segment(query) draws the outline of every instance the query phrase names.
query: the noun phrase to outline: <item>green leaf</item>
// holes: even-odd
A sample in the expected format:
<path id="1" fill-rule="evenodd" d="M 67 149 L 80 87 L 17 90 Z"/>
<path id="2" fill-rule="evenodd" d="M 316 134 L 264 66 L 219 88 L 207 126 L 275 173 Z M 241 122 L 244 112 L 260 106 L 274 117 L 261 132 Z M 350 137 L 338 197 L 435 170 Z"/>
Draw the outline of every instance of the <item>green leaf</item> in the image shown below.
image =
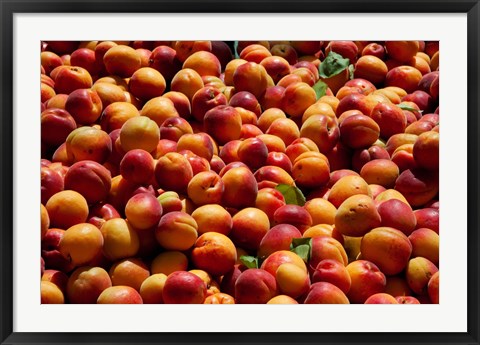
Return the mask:
<path id="1" fill-rule="evenodd" d="M 328 85 L 321 80 L 318 80 L 313 86 L 314 91 L 315 89 L 316 95 L 316 100 L 318 100 L 325 95 L 328 87 Z"/>
<path id="2" fill-rule="evenodd" d="M 298 255 L 303 259 L 305 263 L 309 263 L 308 262 L 311 256 L 312 244 L 312 239 L 310 238 L 293 238 L 290 246 L 290 250 Z"/>
<path id="3" fill-rule="evenodd" d="M 258 258 L 251 256 L 242 255 L 240 258 L 240 261 L 248 268 L 257 268 L 259 267 Z"/>
<path id="4" fill-rule="evenodd" d="M 309 260 L 310 246 L 306 245 L 302 245 L 290 250 L 295 253 L 300 257 L 302 258 L 302 259 L 306 264 Z"/>
<path id="5" fill-rule="evenodd" d="M 349 78 L 350 80 L 354 79 L 354 65 L 352 64 L 350 64 L 348 68 L 349 70 Z"/>
<path id="6" fill-rule="evenodd" d="M 234 41 L 234 56 L 237 60 L 239 57 L 239 55 L 237 51 L 238 47 L 238 43 L 239 43 L 238 41 Z"/>
<path id="7" fill-rule="evenodd" d="M 327 56 L 324 61 L 322 61 L 319 67 L 319 73 L 320 77 L 325 78 L 329 78 L 334 76 L 340 73 L 346 69 L 349 65 L 349 58 L 343 58 L 341 55 L 331 51 Z"/>
<path id="8" fill-rule="evenodd" d="M 292 249 L 298 246 L 303 245 L 311 245 L 312 241 L 312 239 L 308 237 L 306 238 L 293 238 L 290 247 L 290 249 Z"/>
<path id="9" fill-rule="evenodd" d="M 295 205 L 302 206 L 304 205 L 306 201 L 305 197 L 300 189 L 295 186 L 293 186 L 285 184 L 279 184 L 274 188 L 280 191 L 284 197 L 286 204 L 291 204 Z"/>
<path id="10" fill-rule="evenodd" d="M 400 104 L 397 105 L 400 109 L 410 111 L 416 112 L 415 111 L 422 113 L 423 111 L 424 110 L 420 110 L 410 106 L 409 105 L 400 103 Z"/>

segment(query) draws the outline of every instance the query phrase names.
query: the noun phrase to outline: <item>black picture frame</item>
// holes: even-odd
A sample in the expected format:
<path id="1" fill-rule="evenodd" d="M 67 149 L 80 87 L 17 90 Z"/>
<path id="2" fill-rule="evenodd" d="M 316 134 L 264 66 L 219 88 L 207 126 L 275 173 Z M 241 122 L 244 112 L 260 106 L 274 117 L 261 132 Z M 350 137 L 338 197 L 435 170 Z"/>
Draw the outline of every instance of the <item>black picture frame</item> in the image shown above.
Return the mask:
<path id="1" fill-rule="evenodd" d="M 479 199 L 479 106 L 480 83 L 479 60 L 480 5 L 478 0 L 425 0 L 421 1 L 405 0 L 401 1 L 371 0 L 364 1 L 324 0 L 271 1 L 267 0 L 251 1 L 195 0 L 146 0 L 140 1 L 118 0 L 80 0 L 68 1 L 46 0 L 0 0 L 1 22 L 1 42 L 0 101 L 2 112 L 0 119 L 1 146 L 0 151 L 0 217 L 1 221 L 0 238 L 0 321 L 0 344 L 227 344 L 373 344 L 480 344 L 479 329 L 479 266 Z M 221 332 L 197 333 L 25 333 L 13 332 L 13 233 L 14 229 L 13 208 L 13 182 L 15 175 L 13 168 L 13 50 L 13 17 L 15 13 L 150 13 L 155 12 L 172 13 L 188 12 L 193 13 L 224 13 L 228 12 L 249 13 L 303 13 L 307 12 L 340 13 L 467 13 L 468 29 L 468 218 L 468 289 L 467 332 L 463 333 L 309 333 L 251 333 L 247 332 L 225 333 Z"/>

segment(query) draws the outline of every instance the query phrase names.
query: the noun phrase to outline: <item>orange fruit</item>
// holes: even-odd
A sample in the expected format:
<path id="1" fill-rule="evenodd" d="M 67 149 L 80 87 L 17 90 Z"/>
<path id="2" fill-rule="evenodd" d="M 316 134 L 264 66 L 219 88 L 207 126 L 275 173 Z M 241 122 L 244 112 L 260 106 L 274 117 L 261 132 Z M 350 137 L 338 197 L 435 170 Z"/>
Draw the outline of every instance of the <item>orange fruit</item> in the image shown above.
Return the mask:
<path id="1" fill-rule="evenodd" d="M 69 260 L 76 266 L 87 264 L 97 256 L 101 252 L 104 241 L 101 231 L 96 226 L 89 223 L 81 223 L 72 226 L 66 230 L 59 244 L 59 250 L 62 255 Z"/>
<path id="2" fill-rule="evenodd" d="M 89 211 L 88 205 L 86 199 L 78 192 L 71 190 L 64 190 L 53 195 L 47 202 L 45 206 L 49 216 L 51 225 L 62 229 L 66 229 L 76 224 L 85 222 L 87 219 Z"/>
<path id="3" fill-rule="evenodd" d="M 196 267 L 209 273 L 214 276 L 217 276 L 225 274 L 233 268 L 237 259 L 236 254 L 236 249 L 232 241 L 226 236 L 222 234 L 214 232 L 206 232 L 197 239 L 191 254 L 192 261 Z"/>
<path id="4" fill-rule="evenodd" d="M 183 253 L 179 251 L 166 251 L 161 253 L 154 258 L 151 264 L 151 270 L 152 274 L 159 274 L 161 273 L 167 275 L 176 271 L 183 271 L 187 269 L 188 265 L 188 260 L 187 256 Z"/>

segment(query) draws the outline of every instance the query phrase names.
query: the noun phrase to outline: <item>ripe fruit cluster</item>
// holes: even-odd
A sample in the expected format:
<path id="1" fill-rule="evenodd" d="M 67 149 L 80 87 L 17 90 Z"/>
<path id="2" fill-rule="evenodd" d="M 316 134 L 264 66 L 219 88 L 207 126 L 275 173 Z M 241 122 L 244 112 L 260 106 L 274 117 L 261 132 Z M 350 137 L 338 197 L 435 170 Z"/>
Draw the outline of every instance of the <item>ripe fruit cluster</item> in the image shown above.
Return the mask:
<path id="1" fill-rule="evenodd" d="M 41 303 L 207 303 L 211 304 L 272 303 L 288 304 L 307 303 L 439 303 L 439 43 L 427 41 L 247 41 L 232 42 L 214 41 L 84 41 L 48 41 L 41 45 Z"/>

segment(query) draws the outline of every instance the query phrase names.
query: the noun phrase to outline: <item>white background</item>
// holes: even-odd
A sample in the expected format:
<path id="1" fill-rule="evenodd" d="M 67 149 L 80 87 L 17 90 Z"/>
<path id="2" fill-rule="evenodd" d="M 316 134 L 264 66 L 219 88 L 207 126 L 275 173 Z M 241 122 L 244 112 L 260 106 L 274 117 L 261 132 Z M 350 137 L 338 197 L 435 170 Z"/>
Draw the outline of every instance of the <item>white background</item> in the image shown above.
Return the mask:
<path id="1" fill-rule="evenodd" d="M 376 14 L 372 15 L 356 14 L 210 14 L 167 14 L 96 14 L 74 15 L 16 14 L 14 18 L 14 212 L 14 332 L 21 332 L 136 332 L 239 331 L 312 332 L 365 331 L 466 332 L 467 283 L 467 106 L 466 102 L 467 76 L 467 19 L 466 14 Z M 439 305 L 244 305 L 202 305 L 198 306 L 152 305 L 40 305 L 39 249 L 40 155 L 39 73 L 41 40 L 295 40 L 441 40 L 441 62 L 441 163 L 440 174 L 441 196 L 440 238 L 441 280 Z"/>

